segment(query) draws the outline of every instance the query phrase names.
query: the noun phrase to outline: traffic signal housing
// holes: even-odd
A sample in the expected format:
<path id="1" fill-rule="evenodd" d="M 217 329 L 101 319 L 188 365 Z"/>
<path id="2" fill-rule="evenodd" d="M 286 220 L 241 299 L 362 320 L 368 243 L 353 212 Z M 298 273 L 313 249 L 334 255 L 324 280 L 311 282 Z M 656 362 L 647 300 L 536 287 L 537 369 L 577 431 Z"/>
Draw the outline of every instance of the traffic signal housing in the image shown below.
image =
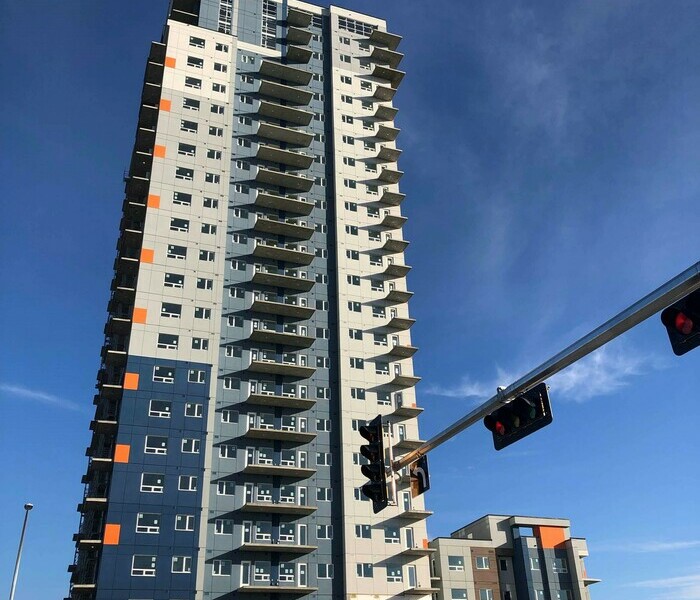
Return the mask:
<path id="1" fill-rule="evenodd" d="M 679 356 L 686 353 L 700 345 L 700 290 L 696 290 L 671 306 L 661 312 L 661 320 L 667 331 L 671 344 L 674 353 Z"/>
<path id="2" fill-rule="evenodd" d="M 494 448 L 499 451 L 551 423 L 553 419 L 546 383 L 541 383 L 522 394 L 484 418 L 484 424 L 488 430 L 492 432 Z"/>
<path id="3" fill-rule="evenodd" d="M 383 426 L 380 414 L 369 423 L 359 428 L 359 433 L 368 442 L 360 446 L 360 452 L 369 462 L 361 466 L 361 471 L 370 480 L 360 488 L 364 495 L 372 501 L 374 514 L 378 513 L 388 505 L 387 479 L 383 431 Z"/>

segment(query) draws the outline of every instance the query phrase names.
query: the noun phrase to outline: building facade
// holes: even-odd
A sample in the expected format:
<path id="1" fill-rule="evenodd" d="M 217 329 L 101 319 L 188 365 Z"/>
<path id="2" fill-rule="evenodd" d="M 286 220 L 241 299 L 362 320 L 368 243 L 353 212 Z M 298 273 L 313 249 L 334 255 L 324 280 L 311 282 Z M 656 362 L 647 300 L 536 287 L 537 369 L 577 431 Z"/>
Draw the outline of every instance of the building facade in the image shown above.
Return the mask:
<path id="1" fill-rule="evenodd" d="M 590 600 L 588 586 L 600 580 L 588 577 L 584 564 L 584 557 L 588 556 L 586 539 L 570 537 L 570 521 L 564 519 L 512 516 L 487 515 L 459 529 L 448 538 L 436 538 L 429 543 L 435 551 L 431 564 L 434 577 L 439 579 L 439 591 L 434 597 L 438 600 Z"/>
<path id="2" fill-rule="evenodd" d="M 243 597 L 298 598 L 430 598 L 432 591 L 423 499 L 412 499 L 406 477 L 400 480 L 395 504 L 376 516 L 360 491 L 362 483 L 359 426 L 381 412 L 395 453 L 407 452 L 419 443 L 413 355 L 404 252 L 402 201 L 393 97 L 401 80 L 399 36 L 389 33 L 383 20 L 335 7 L 325 8 L 291 0 L 171 0 L 161 42 L 152 43 L 146 65 L 134 148 L 128 173 L 98 383 L 81 514 L 69 595 L 74 600 L 187 600 Z"/>

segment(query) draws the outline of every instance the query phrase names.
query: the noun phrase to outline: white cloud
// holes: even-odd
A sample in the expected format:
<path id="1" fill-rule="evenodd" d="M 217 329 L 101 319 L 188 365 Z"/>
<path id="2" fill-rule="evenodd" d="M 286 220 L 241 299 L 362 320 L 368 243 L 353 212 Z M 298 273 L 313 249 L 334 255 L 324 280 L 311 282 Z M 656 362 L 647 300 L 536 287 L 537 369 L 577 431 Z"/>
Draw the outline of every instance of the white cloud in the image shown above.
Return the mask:
<path id="1" fill-rule="evenodd" d="M 658 590 L 663 590 L 662 594 L 655 597 L 661 600 L 665 600 L 669 598 L 676 600 L 700 600 L 700 573 L 681 576 L 639 581 L 629 585 L 629 586 Z"/>
<path id="2" fill-rule="evenodd" d="M 650 553 L 667 552 L 681 550 L 686 550 L 692 548 L 700 547 L 700 540 L 679 540 L 675 541 L 656 541 L 636 542 L 614 543 L 598 545 L 594 546 L 596 551 L 617 551 L 639 553 Z"/>
<path id="3" fill-rule="evenodd" d="M 553 376 L 547 381 L 558 400 L 582 402 L 597 396 L 613 393 L 630 384 L 633 378 L 664 367 L 662 361 L 655 356 L 641 354 L 625 346 L 619 345 L 612 347 L 606 346 L 575 363 L 563 371 Z M 486 400 L 495 394 L 496 386 L 509 386 L 526 371 L 505 371 L 497 366 L 495 378 L 488 380 L 478 380 L 469 375 L 465 375 L 458 384 L 444 386 L 438 385 L 427 386 L 426 392 L 433 395 L 457 398 L 471 398 L 476 401 Z"/>
<path id="4" fill-rule="evenodd" d="M 80 410 L 79 406 L 76 404 L 49 393 L 39 390 L 32 389 L 19 385 L 0 383 L 0 392 L 12 397 L 30 401 L 34 401 L 70 410 Z"/>

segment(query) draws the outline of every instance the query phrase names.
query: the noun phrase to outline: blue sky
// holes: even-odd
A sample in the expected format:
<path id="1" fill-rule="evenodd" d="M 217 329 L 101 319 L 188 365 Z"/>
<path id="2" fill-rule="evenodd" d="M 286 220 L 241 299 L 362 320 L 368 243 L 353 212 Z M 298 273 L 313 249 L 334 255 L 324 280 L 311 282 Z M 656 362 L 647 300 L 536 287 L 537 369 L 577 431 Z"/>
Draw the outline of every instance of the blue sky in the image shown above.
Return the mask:
<path id="1" fill-rule="evenodd" d="M 405 203 L 413 316 L 420 403 L 426 408 L 421 430 L 426 439 L 493 393 L 700 258 L 700 39 L 697 35 L 700 5 L 693 1 L 508 2 L 497 0 L 410 2 L 357 0 L 343 5 L 387 17 L 392 31 L 402 34 L 406 77 L 397 96 Z M 0 163 L 2 196 L 0 324 L 4 342 L 0 350 L 0 450 L 5 462 L 5 483 L 0 489 L 0 589 L 9 589 L 24 501 L 34 501 L 17 600 L 64 597 L 67 587 L 85 456 L 122 196 L 121 175 L 129 160 L 147 45 L 159 37 L 167 1 L 5 3 L 0 33 L 3 55 L 2 127 L 6 142 Z M 497 454 L 486 431 L 474 427 L 430 454 L 433 487 L 426 501 L 435 514 L 429 522 L 430 536 L 445 535 L 487 512 L 568 517 L 574 534 L 589 539 L 588 573 L 604 581 L 592 588 L 593 600 L 700 599 L 700 524 L 697 517 L 700 402 L 700 352 L 674 357 L 656 316 L 551 381 L 555 424 Z"/>

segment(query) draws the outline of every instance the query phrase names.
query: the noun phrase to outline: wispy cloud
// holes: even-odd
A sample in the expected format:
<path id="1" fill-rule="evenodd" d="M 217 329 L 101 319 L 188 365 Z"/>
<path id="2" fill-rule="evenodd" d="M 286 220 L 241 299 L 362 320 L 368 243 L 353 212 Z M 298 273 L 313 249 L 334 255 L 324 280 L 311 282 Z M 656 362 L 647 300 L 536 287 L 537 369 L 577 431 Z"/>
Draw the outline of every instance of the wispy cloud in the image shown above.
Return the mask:
<path id="1" fill-rule="evenodd" d="M 54 406 L 60 408 L 70 410 L 80 410 L 80 407 L 75 403 L 46 392 L 39 390 L 31 389 L 20 385 L 0 383 L 0 392 L 4 395 L 13 398 L 28 401 L 32 401 Z"/>
<path id="2" fill-rule="evenodd" d="M 665 600 L 669 598 L 676 600 L 700 600 L 700 572 L 695 574 L 664 578 L 645 580 L 630 584 L 630 587 L 635 587 L 658 590 L 663 590 L 663 593 L 655 597 L 661 600 Z"/>
<path id="3" fill-rule="evenodd" d="M 638 553 L 652 553 L 669 552 L 683 550 L 700 547 L 700 540 L 652 541 L 641 542 L 605 543 L 599 545 L 595 545 L 595 551 L 618 551 Z"/>
<path id="4" fill-rule="evenodd" d="M 634 378 L 664 367 L 664 362 L 656 356 L 639 353 L 628 347 L 619 345 L 615 347 L 604 347 L 576 363 L 549 379 L 548 383 L 559 399 L 580 402 L 615 392 L 631 383 Z M 512 383 L 526 371 L 508 371 L 496 366 L 496 376 L 489 380 L 479 380 L 469 375 L 464 376 L 457 384 L 428 386 L 426 392 L 433 395 L 457 398 L 472 399 L 476 401 L 486 399 L 494 395 L 497 386 L 504 386 Z"/>

